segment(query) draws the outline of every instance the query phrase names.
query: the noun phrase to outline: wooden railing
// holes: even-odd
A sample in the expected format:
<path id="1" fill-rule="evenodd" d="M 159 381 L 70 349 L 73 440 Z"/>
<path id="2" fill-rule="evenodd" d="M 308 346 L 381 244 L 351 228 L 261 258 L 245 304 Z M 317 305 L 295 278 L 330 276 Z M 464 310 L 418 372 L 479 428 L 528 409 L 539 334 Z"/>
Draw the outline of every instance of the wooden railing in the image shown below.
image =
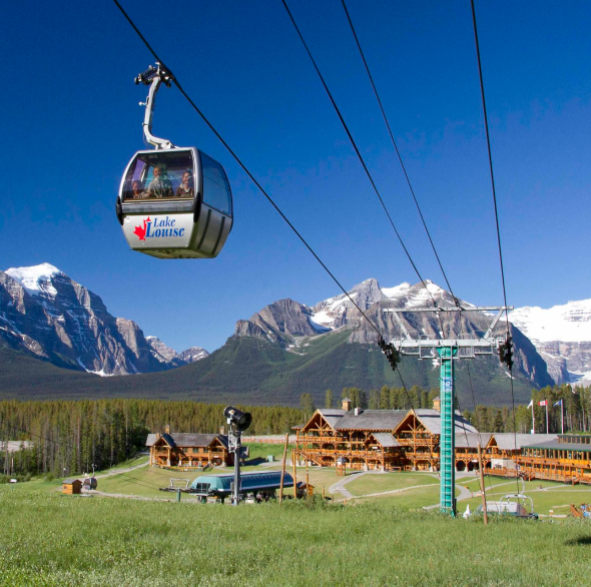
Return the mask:
<path id="1" fill-rule="evenodd" d="M 357 458 L 371 458 L 379 460 L 384 456 L 394 456 L 389 453 L 385 453 L 381 451 L 361 451 L 339 450 L 330 450 L 328 451 L 320 449 L 298 449 L 297 453 L 306 457 L 310 455 L 313 455 L 320 458 L 324 457 L 337 458 L 341 456 L 352 459 Z"/>
<path id="2" fill-rule="evenodd" d="M 411 445 L 419 446 L 438 446 L 439 442 L 431 438 L 424 439 L 424 438 L 411 439 L 407 438 L 397 438 L 397 439 L 401 446 L 413 446 Z"/>

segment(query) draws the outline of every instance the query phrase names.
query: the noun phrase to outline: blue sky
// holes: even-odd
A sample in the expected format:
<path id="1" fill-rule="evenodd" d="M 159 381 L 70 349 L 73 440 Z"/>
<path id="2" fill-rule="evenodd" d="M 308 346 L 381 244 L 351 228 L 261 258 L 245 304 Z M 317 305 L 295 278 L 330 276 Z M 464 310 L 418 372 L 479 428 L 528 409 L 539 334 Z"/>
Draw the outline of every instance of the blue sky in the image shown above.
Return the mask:
<path id="1" fill-rule="evenodd" d="M 175 88 L 160 90 L 154 121 L 154 132 L 184 146 L 195 145 L 224 164 L 235 196 L 235 227 L 220 257 L 206 261 L 162 261 L 129 251 L 113 211 L 121 174 L 135 151 L 143 148 L 141 125 L 146 88 L 133 85 L 133 77 L 154 60 L 111 1 L 58 5 L 37 1 L 8 3 L 0 25 L 4 78 L 0 101 L 3 135 L 0 231 L 1 269 L 50 262 L 101 296 L 112 314 L 131 319 L 178 350 L 197 344 L 213 350 L 231 336 L 236 319 L 247 318 L 269 302 L 289 296 L 308 305 L 340 293 Z M 279 0 L 189 0 L 170 3 L 128 0 L 122 3 L 184 87 L 346 287 L 373 276 L 385 287 L 416 279 Z M 476 2 L 495 167 L 509 304 L 548 306 L 591 297 L 588 251 L 591 167 L 589 163 L 591 64 L 591 3 L 522 1 Z M 477 67 L 469 2 L 348 0 L 348 5 L 414 186 L 455 294 L 473 303 L 501 304 L 502 294 Z M 339 1 L 291 0 L 290 6 L 363 153 L 405 241 L 423 276 L 444 285 L 392 149 Z"/>

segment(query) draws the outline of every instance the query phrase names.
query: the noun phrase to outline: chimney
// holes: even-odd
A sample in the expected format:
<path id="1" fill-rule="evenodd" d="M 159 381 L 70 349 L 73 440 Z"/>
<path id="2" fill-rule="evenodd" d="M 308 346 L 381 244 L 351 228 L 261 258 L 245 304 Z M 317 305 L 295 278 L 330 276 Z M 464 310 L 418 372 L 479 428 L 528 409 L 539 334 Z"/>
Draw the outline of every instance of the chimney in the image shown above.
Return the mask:
<path id="1" fill-rule="evenodd" d="M 440 412 L 441 408 L 440 403 L 440 397 L 438 396 L 433 399 L 433 409 L 439 412 Z"/>
<path id="2" fill-rule="evenodd" d="M 357 407 L 354 410 L 354 414 L 355 416 L 359 416 L 362 412 L 361 408 Z"/>
<path id="3" fill-rule="evenodd" d="M 160 439 L 161 435 L 161 433 L 160 432 L 156 432 L 156 440 Z"/>
<path id="4" fill-rule="evenodd" d="M 170 427 L 167 423 L 167 425 L 165 425 L 164 431 L 166 434 L 170 434 Z"/>
<path id="5" fill-rule="evenodd" d="M 350 411 L 352 406 L 352 404 L 351 399 L 347 398 L 343 398 L 345 399 L 342 399 L 342 409 L 346 411 Z"/>
<path id="6" fill-rule="evenodd" d="M 224 434 L 225 436 L 225 426 L 221 425 L 223 426 L 220 427 L 219 434 L 223 436 Z"/>

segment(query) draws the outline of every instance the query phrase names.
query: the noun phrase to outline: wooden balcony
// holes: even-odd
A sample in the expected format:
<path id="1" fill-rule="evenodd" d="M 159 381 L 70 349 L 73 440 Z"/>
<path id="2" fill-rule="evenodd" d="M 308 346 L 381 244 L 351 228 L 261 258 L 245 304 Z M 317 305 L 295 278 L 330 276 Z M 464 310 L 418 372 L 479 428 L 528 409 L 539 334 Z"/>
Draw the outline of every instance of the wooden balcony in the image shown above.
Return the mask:
<path id="1" fill-rule="evenodd" d="M 299 444 L 325 443 L 340 444 L 349 443 L 350 441 L 346 438 L 334 436 L 305 436 L 296 436 L 296 443 Z"/>
<path id="2" fill-rule="evenodd" d="M 401 446 L 438 446 L 439 442 L 432 438 L 415 438 L 417 439 L 409 438 L 397 438 L 397 439 Z"/>
<path id="3" fill-rule="evenodd" d="M 348 459 L 354 459 L 356 458 L 381 460 L 382 458 L 391 458 L 397 455 L 393 453 L 385 453 L 381 451 L 368 450 L 360 451 L 336 450 L 308 449 L 298 449 L 297 454 L 304 457 L 313 456 L 322 458 L 325 457 L 329 457 L 335 459 L 342 456 Z"/>

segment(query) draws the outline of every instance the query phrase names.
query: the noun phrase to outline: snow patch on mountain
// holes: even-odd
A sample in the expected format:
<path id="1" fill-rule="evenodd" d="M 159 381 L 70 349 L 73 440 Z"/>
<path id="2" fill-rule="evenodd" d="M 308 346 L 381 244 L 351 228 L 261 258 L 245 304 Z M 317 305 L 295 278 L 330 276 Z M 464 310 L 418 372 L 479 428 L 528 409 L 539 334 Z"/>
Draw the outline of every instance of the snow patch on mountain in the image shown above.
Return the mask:
<path id="1" fill-rule="evenodd" d="M 179 359 L 187 363 L 193 363 L 201 360 L 209 356 L 209 352 L 205 348 L 195 346 L 188 349 L 182 352 L 178 355 L 178 359 Z"/>
<path id="2" fill-rule="evenodd" d="M 564 305 L 559 305 L 546 309 L 538 307 L 525 307 L 519 308 L 510 313 L 510 320 L 515 325 L 531 339 L 543 342 L 557 341 L 574 342 L 586 342 L 591 341 L 591 299 L 577 301 L 570 301 Z"/>
<path id="3" fill-rule="evenodd" d="M 528 336 L 548 365 L 548 370 L 556 383 L 576 383 L 582 385 L 591 385 L 591 299 L 570 302 L 545 309 L 538 307 L 522 307 L 510 312 L 509 320 Z"/>
<path id="4" fill-rule="evenodd" d="M 5 271 L 8 275 L 20 283 L 25 290 L 31 295 L 38 295 L 43 293 L 53 297 L 57 295 L 57 291 L 51 282 L 51 277 L 62 273 L 58 268 L 48 263 L 41 263 L 43 264 L 29 267 L 10 268 Z"/>

